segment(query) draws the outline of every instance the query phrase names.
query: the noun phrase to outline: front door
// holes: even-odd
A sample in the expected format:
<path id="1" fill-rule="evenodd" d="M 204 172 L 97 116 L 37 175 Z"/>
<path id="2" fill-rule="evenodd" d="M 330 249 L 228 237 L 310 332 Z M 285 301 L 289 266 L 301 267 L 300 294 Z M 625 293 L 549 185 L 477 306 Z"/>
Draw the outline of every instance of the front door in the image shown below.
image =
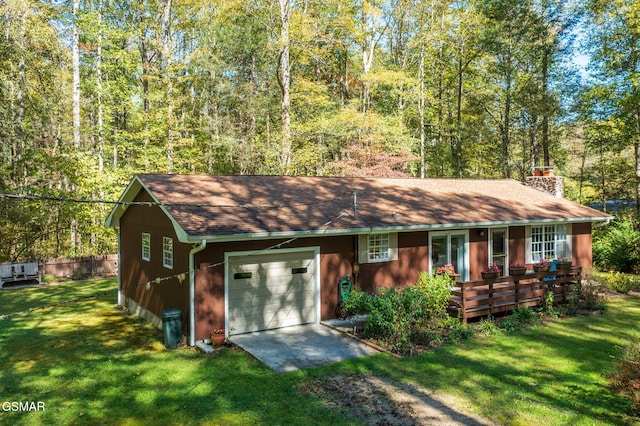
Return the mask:
<path id="1" fill-rule="evenodd" d="M 436 232 L 430 233 L 430 266 L 432 271 L 436 270 L 437 268 L 446 264 L 452 264 L 462 280 L 468 280 L 468 270 L 467 247 L 468 233 L 463 231 L 453 231 L 451 232 Z"/>

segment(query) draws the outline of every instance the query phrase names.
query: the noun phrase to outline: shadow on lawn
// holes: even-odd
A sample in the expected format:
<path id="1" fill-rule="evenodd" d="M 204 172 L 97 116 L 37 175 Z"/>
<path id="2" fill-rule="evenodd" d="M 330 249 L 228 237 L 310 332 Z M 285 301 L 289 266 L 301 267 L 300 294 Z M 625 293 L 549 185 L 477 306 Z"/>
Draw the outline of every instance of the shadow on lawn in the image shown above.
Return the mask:
<path id="1" fill-rule="evenodd" d="M 4 323 L 0 343 L 0 395 L 3 401 L 43 401 L 47 407 L 43 413 L 0 412 L 0 422 L 9 421 L 13 424 L 101 424 L 128 423 L 187 424 L 204 422 L 253 424 L 262 423 L 282 423 L 283 412 L 288 422 L 304 423 L 314 418 L 340 425 L 341 419 L 294 392 L 295 377 L 277 375 L 241 351 L 229 349 L 214 355 L 204 355 L 192 349 L 166 350 L 162 344 L 162 331 L 136 318 L 114 309 L 111 301 L 103 299 L 13 318 Z"/>
<path id="2" fill-rule="evenodd" d="M 411 359 L 401 360 L 390 368 L 382 367 L 383 373 L 399 379 L 415 377 L 416 382 L 428 387 L 434 383 L 456 383 L 462 394 L 484 408 L 482 414 L 503 423 L 521 422 L 513 406 L 515 400 L 524 400 L 532 406 L 540 406 L 560 414 L 560 418 L 568 419 L 579 417 L 615 424 L 628 424 L 629 418 L 635 415 L 627 401 L 611 392 L 607 385 L 606 374 L 614 368 L 614 362 L 624 347 L 637 336 L 637 312 L 622 313 L 613 311 L 614 307 L 601 316 L 578 318 L 546 325 L 530 332 L 525 330 L 519 335 L 490 343 L 484 340 L 470 343 L 465 351 L 453 347 L 443 348 L 444 354 L 435 358 L 429 354 L 418 357 L 419 361 Z M 542 345 L 549 350 L 542 359 L 529 359 L 526 354 L 528 345 L 532 347 Z M 578 367 L 564 372 L 554 366 L 566 362 Z M 640 307 L 640 298 L 635 295 L 632 304 Z M 474 348 L 486 355 L 484 360 L 474 352 Z M 381 371 L 380 365 L 373 367 L 373 371 Z M 500 357 L 490 358 L 494 353 L 501 353 Z M 506 358 L 510 360 L 506 363 L 497 362 Z M 616 330 L 615 336 L 606 330 Z M 483 397 L 487 399 L 481 403 L 477 402 Z"/>

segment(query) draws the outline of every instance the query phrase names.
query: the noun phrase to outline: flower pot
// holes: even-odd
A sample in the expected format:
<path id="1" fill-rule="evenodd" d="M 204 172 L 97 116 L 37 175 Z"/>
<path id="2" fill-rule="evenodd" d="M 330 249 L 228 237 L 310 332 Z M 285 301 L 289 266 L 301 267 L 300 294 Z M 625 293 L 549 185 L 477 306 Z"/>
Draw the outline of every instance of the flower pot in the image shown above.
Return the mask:
<path id="1" fill-rule="evenodd" d="M 490 272 L 483 271 L 481 274 L 483 279 L 493 279 L 498 278 L 500 273 L 496 271 L 497 272 Z"/>
<path id="2" fill-rule="evenodd" d="M 569 271 L 572 265 L 571 266 L 571 262 L 558 262 L 557 261 L 556 266 L 559 271 L 565 271 L 563 272 Z"/>
<path id="3" fill-rule="evenodd" d="M 533 267 L 535 272 L 548 272 L 550 269 L 550 265 L 534 265 Z"/>
<path id="4" fill-rule="evenodd" d="M 213 346 L 216 347 L 221 347 L 224 343 L 225 339 L 225 335 L 221 334 L 212 334 L 211 337 L 211 341 Z"/>
<path id="5" fill-rule="evenodd" d="M 526 267 L 515 267 L 511 268 L 510 266 L 509 270 L 509 274 L 513 276 L 520 276 L 526 274 Z"/>

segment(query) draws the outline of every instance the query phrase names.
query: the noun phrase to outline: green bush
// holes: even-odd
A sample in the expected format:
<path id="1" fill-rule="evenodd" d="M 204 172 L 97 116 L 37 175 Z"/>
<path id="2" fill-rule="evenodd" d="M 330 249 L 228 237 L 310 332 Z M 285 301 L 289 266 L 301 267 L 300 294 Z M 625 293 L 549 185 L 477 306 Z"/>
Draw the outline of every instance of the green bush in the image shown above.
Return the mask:
<path id="1" fill-rule="evenodd" d="M 416 283 L 415 288 L 423 294 L 424 298 L 424 314 L 428 319 L 433 320 L 444 318 L 448 315 L 447 310 L 451 294 L 451 287 L 453 283 L 452 279 L 447 275 L 433 275 L 422 271 Z"/>
<path id="2" fill-rule="evenodd" d="M 533 325 L 539 323 L 540 319 L 539 315 L 529 307 L 516 307 L 510 315 L 503 321 L 499 325 L 502 330 L 509 332 L 514 332 L 519 330 L 526 326 Z"/>
<path id="3" fill-rule="evenodd" d="M 621 358 L 616 362 L 616 367 L 609 376 L 610 382 L 610 386 L 613 390 L 626 396 L 630 401 L 635 410 L 640 410 L 640 342 L 636 341 L 626 348 Z"/>
<path id="4" fill-rule="evenodd" d="M 640 271 L 640 231 L 636 230 L 631 220 L 622 217 L 605 230 L 594 234 L 593 251 L 593 256 L 594 262 L 600 269 L 631 273 Z"/>
<path id="5" fill-rule="evenodd" d="M 350 312 L 362 312 L 367 314 L 367 319 L 365 323 L 363 333 L 366 338 L 374 339 L 392 349 L 402 351 L 409 348 L 412 343 L 426 344 L 430 341 L 437 338 L 438 334 L 435 330 L 439 327 L 446 328 L 445 321 L 448 317 L 447 310 L 450 293 L 451 278 L 444 276 L 436 276 L 421 272 L 419 279 L 414 286 L 410 286 L 401 290 L 380 288 L 373 295 L 357 290 L 352 291 L 345 305 L 346 309 Z M 466 333 L 455 329 L 456 337 Z"/>
<path id="6" fill-rule="evenodd" d="M 607 300 L 603 293 L 605 289 L 603 285 L 589 274 L 587 274 L 582 281 L 579 291 L 579 306 L 582 306 L 586 309 L 598 309 L 602 310 L 606 309 L 606 302 Z"/>
<path id="7" fill-rule="evenodd" d="M 638 281 L 634 275 L 617 272 L 612 272 L 607 275 L 605 279 L 605 285 L 608 290 L 620 293 L 626 294 L 633 290 L 636 290 L 638 287 Z"/>
<path id="8" fill-rule="evenodd" d="M 482 335 L 494 335 L 501 334 L 502 330 L 498 326 L 492 316 L 489 316 L 480 320 L 476 326 L 478 333 Z"/>
<path id="9" fill-rule="evenodd" d="M 358 288 L 354 287 L 351 291 L 348 298 L 345 303 L 345 310 L 351 314 L 366 313 L 370 311 L 370 305 L 371 295 L 365 292 Z"/>
<path id="10" fill-rule="evenodd" d="M 55 280 L 55 276 L 52 274 L 45 274 L 42 279 L 42 281 L 46 283 L 50 283 L 54 281 Z"/>

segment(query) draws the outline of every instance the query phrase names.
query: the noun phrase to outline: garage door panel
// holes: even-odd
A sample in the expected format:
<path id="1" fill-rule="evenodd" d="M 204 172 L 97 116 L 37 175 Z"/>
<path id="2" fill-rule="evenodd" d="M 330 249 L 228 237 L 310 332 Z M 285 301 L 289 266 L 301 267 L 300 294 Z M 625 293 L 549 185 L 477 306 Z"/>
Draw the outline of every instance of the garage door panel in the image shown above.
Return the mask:
<path id="1" fill-rule="evenodd" d="M 244 256 L 229 259 L 229 272 L 227 297 L 229 321 L 229 326 L 233 334 L 314 322 L 316 312 L 315 300 L 316 290 L 315 250 L 300 252 L 290 252 Z"/>
<path id="2" fill-rule="evenodd" d="M 235 306 L 236 313 L 239 315 L 244 315 L 243 312 L 250 310 L 258 309 L 264 312 L 270 312 L 275 309 L 287 309 L 291 307 L 296 308 L 311 308 L 314 306 L 313 293 L 305 293 L 303 294 L 299 294 L 291 295 L 285 298 L 275 299 L 268 299 L 250 296 L 243 300 L 243 303 Z"/>
<path id="3" fill-rule="evenodd" d="M 239 334 L 249 332 L 256 331 L 256 327 L 265 327 L 263 329 L 267 329 L 278 328 L 309 323 L 310 321 L 306 320 L 306 315 L 294 312 L 292 313 L 284 313 L 265 319 L 259 314 L 252 316 L 238 318 L 234 323 L 232 331 L 233 334 Z"/>
<path id="4" fill-rule="evenodd" d="M 278 294 L 285 292 L 284 290 L 293 286 L 304 288 L 309 287 L 313 288 L 313 276 L 297 277 L 299 276 L 280 276 L 279 279 L 268 279 L 267 285 L 269 289 Z M 229 292 L 255 291 L 265 287 L 264 280 L 257 279 L 245 280 L 233 280 L 230 284 Z"/>
<path id="5" fill-rule="evenodd" d="M 233 283 L 230 286 L 229 293 L 230 297 L 235 297 L 236 294 L 241 295 L 246 295 L 247 293 L 256 294 L 261 294 L 266 296 L 271 295 L 279 295 L 289 293 L 294 289 L 297 291 L 314 291 L 314 286 L 313 277 L 307 280 L 290 279 L 292 280 L 269 281 L 265 284 L 258 281 L 252 282 L 244 282 L 239 284 Z"/>

